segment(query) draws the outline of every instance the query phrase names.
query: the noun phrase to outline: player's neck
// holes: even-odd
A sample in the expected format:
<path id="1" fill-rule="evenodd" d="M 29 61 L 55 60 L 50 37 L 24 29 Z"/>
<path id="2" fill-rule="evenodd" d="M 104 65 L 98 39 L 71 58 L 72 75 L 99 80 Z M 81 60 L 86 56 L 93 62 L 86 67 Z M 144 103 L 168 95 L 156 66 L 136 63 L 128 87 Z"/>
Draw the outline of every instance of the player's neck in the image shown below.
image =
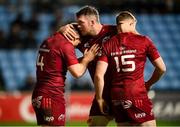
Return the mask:
<path id="1" fill-rule="evenodd" d="M 131 29 L 125 32 L 130 33 L 131 33 L 139 35 L 139 32 L 135 29 Z"/>
<path id="2" fill-rule="evenodd" d="M 118 32 L 121 33 L 131 33 L 136 35 L 140 35 L 140 33 L 138 31 L 134 30 L 128 30 L 130 31 Z"/>
<path id="3" fill-rule="evenodd" d="M 134 34 L 140 35 L 140 33 L 136 30 L 132 31 L 133 35 Z"/>
<path id="4" fill-rule="evenodd" d="M 102 29 L 103 25 L 101 24 L 96 24 L 94 28 L 94 36 L 98 35 Z"/>

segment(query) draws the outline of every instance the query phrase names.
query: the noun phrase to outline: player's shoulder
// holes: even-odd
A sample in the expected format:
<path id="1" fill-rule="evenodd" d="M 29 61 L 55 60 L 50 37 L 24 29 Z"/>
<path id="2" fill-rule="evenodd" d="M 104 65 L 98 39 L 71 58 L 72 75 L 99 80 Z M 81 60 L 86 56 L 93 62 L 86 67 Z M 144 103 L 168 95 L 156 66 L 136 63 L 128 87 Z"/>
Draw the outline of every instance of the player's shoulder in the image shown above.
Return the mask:
<path id="1" fill-rule="evenodd" d="M 54 42 L 55 44 L 57 40 L 62 40 L 63 38 L 60 33 L 55 33 L 51 35 L 47 38 L 46 38 L 44 42 L 49 43 Z"/>
<path id="2" fill-rule="evenodd" d="M 53 34 L 47 38 L 44 42 L 45 43 L 49 46 L 49 48 L 53 49 L 57 49 L 61 48 L 71 45 L 73 45 L 66 39 L 65 38 L 62 34 L 58 33 L 55 33 Z"/>
<path id="3" fill-rule="evenodd" d="M 65 42 L 63 41 L 67 41 L 67 39 L 65 39 L 65 37 L 60 33 L 57 32 L 55 33 L 50 37 L 53 39 L 58 42 L 60 41 Z"/>
<path id="4" fill-rule="evenodd" d="M 147 35 L 142 35 L 138 37 L 141 38 L 137 40 L 141 40 L 138 42 L 143 42 L 140 44 L 143 44 L 147 46 L 148 48 L 150 45 L 154 45 L 154 43 L 151 38 Z"/>
<path id="5" fill-rule="evenodd" d="M 149 43 L 153 43 L 153 42 L 149 36 L 145 35 L 141 35 L 144 40 L 144 42 Z"/>
<path id="6" fill-rule="evenodd" d="M 143 39 L 148 39 L 150 37 L 148 36 L 143 34 L 137 33 L 138 34 L 133 34 L 136 36 Z"/>
<path id="7" fill-rule="evenodd" d="M 110 39 L 103 43 L 103 44 L 107 46 L 112 45 L 117 42 L 118 42 L 119 38 L 119 34 L 115 34 L 117 35 L 112 36 Z"/>
<path id="8" fill-rule="evenodd" d="M 139 33 L 126 33 L 129 34 L 131 36 L 136 37 L 134 38 L 145 39 L 147 38 L 147 36 Z"/>
<path id="9" fill-rule="evenodd" d="M 140 40 L 144 42 L 148 42 L 146 43 L 151 42 L 151 40 L 149 36 L 137 33 L 138 34 L 132 34 L 131 32 L 132 37 L 138 40 Z"/>

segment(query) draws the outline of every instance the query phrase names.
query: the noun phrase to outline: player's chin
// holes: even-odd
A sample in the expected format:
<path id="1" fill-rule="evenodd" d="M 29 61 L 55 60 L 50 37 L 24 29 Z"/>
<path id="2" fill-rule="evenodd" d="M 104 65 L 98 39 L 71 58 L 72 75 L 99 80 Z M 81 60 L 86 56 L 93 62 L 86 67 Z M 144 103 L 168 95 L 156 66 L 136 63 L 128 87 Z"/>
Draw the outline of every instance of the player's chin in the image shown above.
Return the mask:
<path id="1" fill-rule="evenodd" d="M 76 43 L 74 46 L 76 46 L 74 47 L 78 46 L 79 43 Z"/>

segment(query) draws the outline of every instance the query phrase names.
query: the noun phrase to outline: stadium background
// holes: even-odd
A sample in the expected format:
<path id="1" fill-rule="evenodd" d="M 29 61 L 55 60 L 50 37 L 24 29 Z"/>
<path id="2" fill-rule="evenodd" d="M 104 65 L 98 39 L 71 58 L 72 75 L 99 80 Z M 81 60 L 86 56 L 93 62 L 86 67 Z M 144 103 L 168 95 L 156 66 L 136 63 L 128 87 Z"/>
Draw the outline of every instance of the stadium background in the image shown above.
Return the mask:
<path id="1" fill-rule="evenodd" d="M 137 28 L 141 34 L 150 36 L 156 45 L 162 56 L 167 66 L 167 71 L 163 78 L 159 82 L 154 85 L 153 89 L 149 92 L 149 96 L 153 99 L 154 105 L 154 110 L 158 120 L 158 125 L 180 125 L 180 46 L 180 0 L 120 0 L 122 1 L 114 0 L 88 0 L 84 1 L 76 0 L 43 0 L 39 1 L 33 0 L 0 0 L 0 125 L 35 125 L 35 119 L 30 102 L 31 94 L 35 80 L 35 66 L 37 49 L 41 42 L 55 31 L 62 25 L 74 21 L 74 14 L 78 9 L 84 5 L 93 5 L 99 10 L 101 22 L 105 24 L 115 24 L 115 17 L 119 10 L 129 10 L 135 14 L 138 21 Z M 82 121 L 84 126 L 88 113 L 90 104 L 94 93 L 93 89 L 93 85 L 88 73 L 79 79 L 72 78 L 68 72 L 66 86 L 67 114 L 68 121 Z M 148 62 L 145 72 L 145 78 L 147 80 L 153 70 L 152 65 Z M 78 57 L 82 55 L 78 50 L 77 52 Z M 68 125 L 73 125 L 72 122 L 68 123 Z"/>

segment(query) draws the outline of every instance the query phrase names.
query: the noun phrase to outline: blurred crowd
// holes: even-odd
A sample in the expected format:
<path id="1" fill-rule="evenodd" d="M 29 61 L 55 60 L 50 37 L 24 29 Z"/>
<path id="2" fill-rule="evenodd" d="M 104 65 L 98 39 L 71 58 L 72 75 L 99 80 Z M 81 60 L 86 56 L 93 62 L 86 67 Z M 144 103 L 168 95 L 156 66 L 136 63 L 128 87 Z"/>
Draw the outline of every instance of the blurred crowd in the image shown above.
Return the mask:
<path id="1" fill-rule="evenodd" d="M 35 31 L 37 31 L 38 27 L 38 21 L 34 18 L 28 21 L 23 21 L 22 16 L 21 14 L 18 14 L 17 18 L 10 24 L 10 28 L 8 33 L 6 36 L 5 34 L 1 29 L 0 32 L 0 48 L 3 49 L 33 49 L 37 48 L 37 44 L 36 40 L 34 36 Z"/>
<path id="2" fill-rule="evenodd" d="M 39 15 L 46 15 L 50 14 L 54 16 L 53 20 L 52 20 L 49 28 L 44 30 L 50 31 L 54 28 L 56 24 L 62 24 L 58 22 L 58 19 L 61 19 L 61 11 L 57 14 L 56 14 L 58 10 L 60 3 L 55 0 L 54 1 L 46 0 L 39 1 L 27 0 L 1 0 L 0 3 L 0 14 L 2 14 L 0 20 L 6 23 L 0 24 L 0 49 L 35 49 L 37 48 L 39 43 L 38 36 L 37 37 L 38 32 L 43 30 L 39 27 L 43 25 L 42 24 L 41 19 L 38 19 Z M 6 25 L 4 27 L 3 24 L 5 24 Z"/>
<path id="3" fill-rule="evenodd" d="M 106 13 L 114 13 L 120 10 L 130 10 L 136 13 L 180 13 L 180 1 L 178 0 L 122 0 L 120 1 L 116 0 L 112 0 L 108 1 L 104 0 L 88 0 L 84 1 L 76 0 L 42 0 L 38 1 L 34 0 L 0 0 L 0 12 L 2 8 L 6 8 L 6 12 L 12 15 L 14 15 L 9 22 L 8 30 L 4 31 L 3 29 L 0 29 L 0 49 L 25 49 L 29 48 L 32 49 L 36 49 L 41 40 L 35 35 L 40 29 L 40 25 L 42 25 L 42 21 L 38 19 L 39 15 L 44 14 L 50 14 L 52 17 L 48 30 L 48 34 L 57 30 L 60 25 L 64 24 L 73 20 L 73 14 L 69 11 L 73 11 L 79 7 L 88 4 L 92 5 L 97 7 L 101 14 Z M 49 20 L 48 18 L 43 20 Z"/>

